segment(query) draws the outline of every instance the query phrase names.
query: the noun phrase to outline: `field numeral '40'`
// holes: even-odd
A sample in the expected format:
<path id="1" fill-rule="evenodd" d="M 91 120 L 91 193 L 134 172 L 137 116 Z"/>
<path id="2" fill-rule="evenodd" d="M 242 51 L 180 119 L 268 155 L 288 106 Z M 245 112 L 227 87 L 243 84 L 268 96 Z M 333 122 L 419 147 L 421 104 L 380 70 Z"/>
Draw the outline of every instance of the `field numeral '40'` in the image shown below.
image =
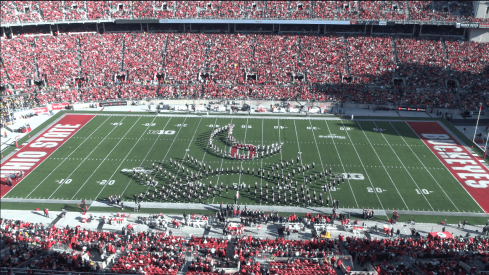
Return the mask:
<path id="1" fill-rule="evenodd" d="M 113 185 L 115 182 L 115 180 L 109 180 L 111 181 L 103 180 L 100 182 L 100 185 L 104 185 L 108 184 L 109 185 Z"/>

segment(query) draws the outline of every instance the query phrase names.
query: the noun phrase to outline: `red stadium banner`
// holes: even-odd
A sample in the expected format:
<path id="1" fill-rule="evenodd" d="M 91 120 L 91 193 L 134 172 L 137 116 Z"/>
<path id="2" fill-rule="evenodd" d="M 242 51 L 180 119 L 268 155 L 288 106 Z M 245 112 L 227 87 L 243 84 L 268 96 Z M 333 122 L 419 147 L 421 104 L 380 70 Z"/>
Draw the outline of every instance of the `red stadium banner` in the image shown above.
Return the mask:
<path id="1" fill-rule="evenodd" d="M 59 110 L 66 109 L 69 105 L 69 103 L 54 103 L 56 104 L 51 104 L 52 111 L 53 110 Z"/>
<path id="2" fill-rule="evenodd" d="M 34 108 L 33 111 L 37 114 L 45 113 L 49 111 L 47 107 L 40 107 L 38 108 Z"/>

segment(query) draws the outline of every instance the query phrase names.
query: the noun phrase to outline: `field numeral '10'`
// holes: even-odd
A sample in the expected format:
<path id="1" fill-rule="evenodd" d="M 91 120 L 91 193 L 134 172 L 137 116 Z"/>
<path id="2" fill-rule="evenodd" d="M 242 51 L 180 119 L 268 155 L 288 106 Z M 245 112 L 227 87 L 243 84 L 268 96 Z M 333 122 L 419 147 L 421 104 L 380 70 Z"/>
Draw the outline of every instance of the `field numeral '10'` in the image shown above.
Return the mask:
<path id="1" fill-rule="evenodd" d="M 103 180 L 100 182 L 100 185 L 104 185 L 108 184 L 109 185 L 113 185 L 115 182 L 115 180 L 109 180 L 111 181 Z"/>
<path id="2" fill-rule="evenodd" d="M 415 189 L 417 194 L 425 194 L 427 195 L 431 193 L 426 189 Z"/>
<path id="3" fill-rule="evenodd" d="M 72 182 L 72 179 L 68 179 L 64 180 L 66 179 L 62 179 L 57 182 L 60 184 L 68 184 Z"/>

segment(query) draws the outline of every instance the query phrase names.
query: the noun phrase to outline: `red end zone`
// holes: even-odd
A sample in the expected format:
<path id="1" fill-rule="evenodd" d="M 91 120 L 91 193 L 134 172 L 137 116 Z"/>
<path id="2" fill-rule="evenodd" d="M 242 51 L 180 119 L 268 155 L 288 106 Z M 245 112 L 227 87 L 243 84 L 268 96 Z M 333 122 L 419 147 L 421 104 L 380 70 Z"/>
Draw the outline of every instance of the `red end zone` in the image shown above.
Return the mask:
<path id="1" fill-rule="evenodd" d="M 489 170 L 480 162 L 481 158 L 474 156 L 469 152 L 440 125 L 436 122 L 407 122 L 411 127 L 447 168 L 452 174 L 476 201 L 483 209 L 487 213 L 489 213 Z"/>
<path id="2" fill-rule="evenodd" d="M 21 181 L 21 178 L 16 177 L 21 171 L 24 173 L 24 177 L 34 170 L 39 164 L 47 158 L 67 140 L 72 136 L 96 115 L 66 115 L 35 139 L 13 155 L 1 165 L 1 179 L 0 194 L 2 198 L 5 195 L 17 184 Z M 12 186 L 11 188 L 7 182 L 7 178 L 11 178 Z"/>

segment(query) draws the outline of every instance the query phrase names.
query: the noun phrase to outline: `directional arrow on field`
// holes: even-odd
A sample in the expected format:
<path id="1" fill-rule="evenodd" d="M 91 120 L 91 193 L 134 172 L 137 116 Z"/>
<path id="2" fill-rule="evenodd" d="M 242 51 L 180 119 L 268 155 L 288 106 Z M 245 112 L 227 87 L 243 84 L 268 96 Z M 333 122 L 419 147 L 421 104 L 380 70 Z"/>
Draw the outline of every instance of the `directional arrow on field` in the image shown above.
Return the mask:
<path id="1" fill-rule="evenodd" d="M 388 190 L 383 190 L 383 192 L 386 192 Z"/>

